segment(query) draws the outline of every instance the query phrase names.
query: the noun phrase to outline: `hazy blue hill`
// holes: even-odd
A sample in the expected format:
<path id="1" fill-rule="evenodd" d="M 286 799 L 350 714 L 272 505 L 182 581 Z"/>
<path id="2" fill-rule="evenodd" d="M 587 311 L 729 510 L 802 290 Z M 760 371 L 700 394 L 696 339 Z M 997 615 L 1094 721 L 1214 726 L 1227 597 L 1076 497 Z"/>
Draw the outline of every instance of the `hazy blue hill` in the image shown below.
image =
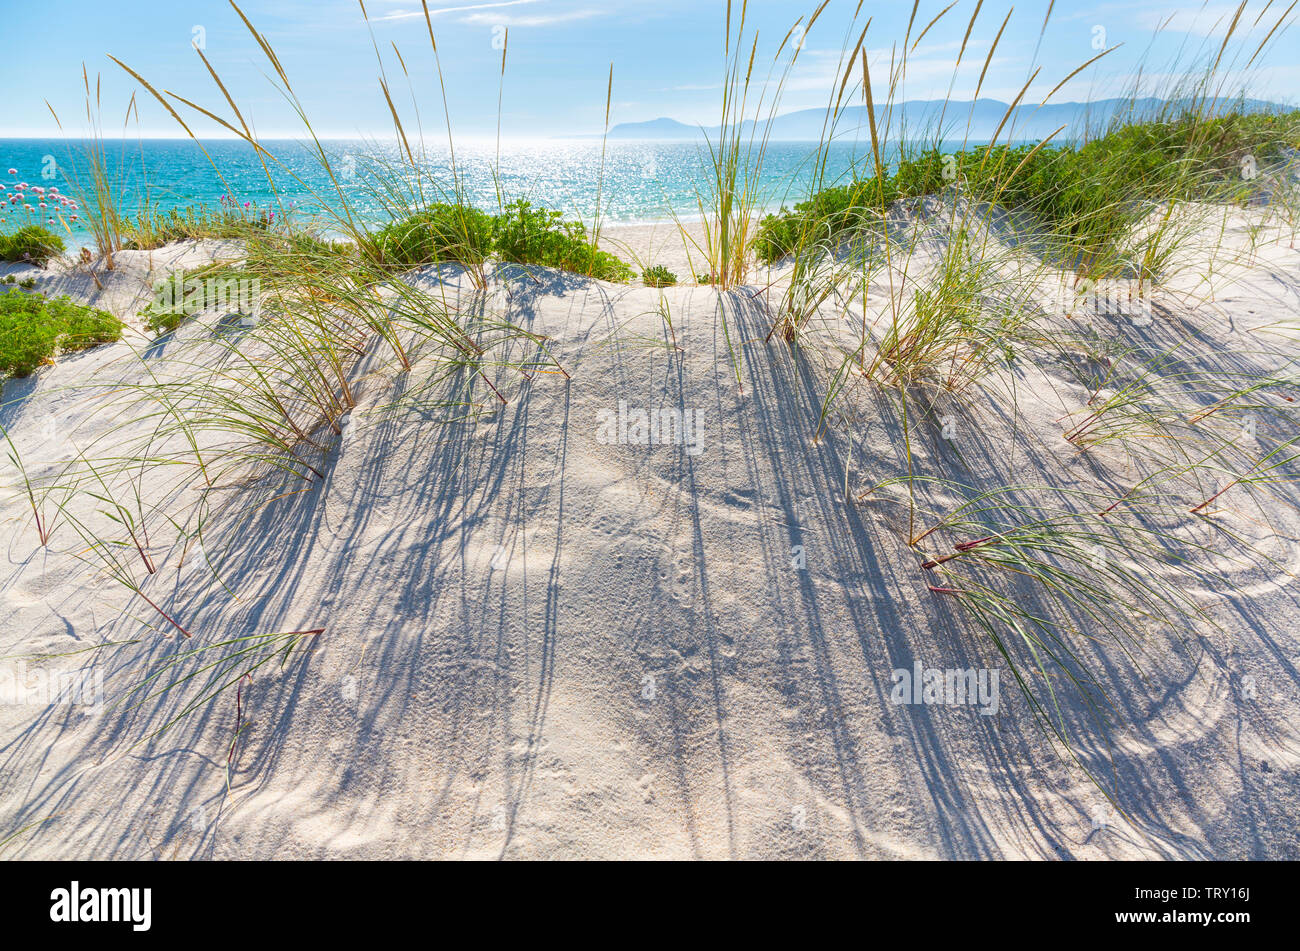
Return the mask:
<path id="1" fill-rule="evenodd" d="M 700 129 L 669 118 L 660 118 L 641 122 L 619 124 L 611 128 L 609 134 L 611 138 L 674 140 L 693 139 L 700 137 Z"/>
<path id="2" fill-rule="evenodd" d="M 979 99 L 973 103 L 936 100 L 914 100 L 895 105 L 887 117 L 879 110 L 876 121 L 887 124 L 890 138 L 932 138 L 941 126 L 947 139 L 964 139 L 976 142 L 991 140 L 1007 112 L 1008 104 L 994 99 Z M 1058 139 L 1101 128 L 1116 116 L 1131 112 L 1135 119 L 1153 117 L 1165 104 L 1161 99 L 1106 99 L 1088 103 L 1067 102 L 1044 105 L 1024 104 L 1018 106 L 999 134 L 999 139 L 1042 139 L 1065 125 Z M 718 137 L 719 126 L 703 129 L 666 117 L 648 121 L 615 125 L 609 132 L 611 138 L 675 141 Z M 772 122 L 771 139 L 788 141 L 814 141 L 822 139 L 825 109 L 813 108 L 780 115 Z M 844 108 L 835 134 L 840 141 L 869 138 L 868 114 L 865 105 Z M 1247 111 L 1281 111 L 1288 107 L 1259 100 L 1223 100 L 1213 101 L 1217 110 L 1239 105 Z"/>

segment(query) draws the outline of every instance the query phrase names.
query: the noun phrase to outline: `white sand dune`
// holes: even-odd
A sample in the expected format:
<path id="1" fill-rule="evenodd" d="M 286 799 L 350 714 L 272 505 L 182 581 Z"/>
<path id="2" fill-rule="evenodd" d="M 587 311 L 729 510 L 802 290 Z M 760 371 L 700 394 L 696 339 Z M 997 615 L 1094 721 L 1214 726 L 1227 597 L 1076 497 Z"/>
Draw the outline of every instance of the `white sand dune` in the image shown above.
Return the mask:
<path id="1" fill-rule="evenodd" d="M 1111 757 L 1115 804 L 1050 743 L 1005 675 L 999 711 L 892 703 L 894 669 L 1004 667 L 996 651 L 945 598 L 931 593 L 906 540 L 905 509 L 867 488 L 906 469 L 897 402 L 864 384 L 854 384 L 822 438 L 817 433 L 828 376 L 815 360 L 765 337 L 772 321 L 759 276 L 749 290 L 619 287 L 551 272 L 500 266 L 483 293 L 458 274 L 425 270 L 407 279 L 443 286 L 465 311 L 487 306 L 550 341 L 566 372 L 510 377 L 511 402 L 459 423 L 421 409 L 395 409 L 411 377 L 374 371 L 319 483 L 265 505 L 275 480 L 246 481 L 222 493 L 200 558 L 187 546 L 163 547 L 145 591 L 185 620 L 193 643 L 141 631 L 147 608 L 79 559 L 69 536 L 42 550 L 21 493 L 0 500 L 0 656 L 63 655 L 107 641 L 140 641 L 37 663 L 103 673 L 106 705 L 0 704 L 0 839 L 25 828 L 4 854 L 23 858 L 1066 858 L 1294 858 L 1300 760 L 1300 585 L 1287 570 L 1225 560 L 1201 596 L 1218 626 L 1150 636 L 1139 669 L 1104 640 L 1081 648 L 1106 676 L 1116 706 Z M 1118 452 L 1102 466 L 1061 443 L 1059 417 L 1078 406 L 1081 389 L 1061 363 L 1010 364 L 965 405 L 935 396 L 935 418 L 953 417 L 953 440 L 924 423 L 913 452 L 926 471 L 994 486 L 1030 479 L 1064 487 L 1125 472 Z M 1194 261 L 1159 295 L 1160 314 L 1150 328 L 1098 323 L 1098 332 L 1173 342 L 1195 331 L 1204 359 L 1235 352 L 1251 372 L 1277 372 L 1294 344 L 1260 335 L 1300 309 L 1300 255 L 1280 240 L 1205 284 Z M 165 374 L 167 345 L 137 359 L 131 336 L 5 385 L 0 419 L 26 458 L 50 461 L 153 425 L 104 410 L 108 381 L 142 382 L 147 365 Z M 180 696 L 112 706 L 172 653 L 235 635 L 326 628 L 286 666 L 262 668 L 236 697 L 234 685 L 154 740 L 138 742 L 184 706 Z M 1215 520 L 1274 549 L 1279 566 L 1294 566 L 1300 530 L 1293 488 L 1234 493 Z M 131 314 L 159 266 L 184 266 L 221 249 L 129 255 L 98 297 L 82 277 L 37 274 L 40 285 Z M 696 438 L 643 445 L 605 439 L 621 408 L 687 411 Z M 611 235 L 688 274 L 676 234 L 640 230 Z M 1216 528 L 1190 518 L 1178 530 L 1213 548 Z"/>

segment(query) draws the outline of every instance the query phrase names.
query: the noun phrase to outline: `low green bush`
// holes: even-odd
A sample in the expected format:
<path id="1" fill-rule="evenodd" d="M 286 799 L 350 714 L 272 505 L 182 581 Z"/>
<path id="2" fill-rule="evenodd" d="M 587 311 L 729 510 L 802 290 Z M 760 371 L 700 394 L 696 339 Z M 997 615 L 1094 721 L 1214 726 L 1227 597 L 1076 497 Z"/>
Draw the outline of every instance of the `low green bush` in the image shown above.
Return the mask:
<path id="1" fill-rule="evenodd" d="M 15 291 L 0 293 L 0 377 L 25 377 L 50 361 L 56 353 L 82 350 L 120 339 L 123 324 L 110 314 L 72 301 L 66 297 L 47 299 L 40 294 Z"/>
<path id="2" fill-rule="evenodd" d="M 494 218 L 469 206 L 437 203 L 405 219 L 389 224 L 370 238 L 366 249 L 376 264 L 398 270 L 408 269 L 434 263 L 450 262 L 478 268 L 490 254 L 493 246 Z"/>
<path id="3" fill-rule="evenodd" d="M 663 287 L 674 286 L 679 282 L 676 274 L 670 271 L 664 265 L 657 265 L 642 271 L 642 281 L 646 286 L 655 287 Z"/>
<path id="4" fill-rule="evenodd" d="M 158 337 L 170 333 L 195 314 L 219 305 L 243 313 L 247 306 L 255 305 L 256 301 L 251 299 L 261 283 L 253 283 L 257 273 L 247 268 L 232 267 L 227 264 L 217 263 L 187 272 L 177 272 L 155 283 L 153 299 L 137 315 L 144 319 L 146 329 Z"/>
<path id="5" fill-rule="evenodd" d="M 42 266 L 51 258 L 63 253 L 65 246 L 63 241 L 56 233 L 37 225 L 27 225 L 8 235 L 0 235 L 0 258 L 9 261 L 25 261 Z"/>
<path id="6" fill-rule="evenodd" d="M 242 207 L 228 199 L 217 209 L 205 205 L 193 206 L 161 212 L 151 205 L 134 217 L 121 220 L 122 247 L 133 251 L 155 249 L 177 241 L 192 239 L 238 239 L 284 230 L 289 226 L 286 217 L 269 208 Z"/>
<path id="7" fill-rule="evenodd" d="M 172 332 L 197 313 L 214 308 L 224 308 L 228 313 L 253 314 L 264 293 L 306 294 L 321 299 L 327 294 L 327 288 L 355 263 L 356 247 L 350 243 L 324 240 L 305 230 L 290 233 L 253 235 L 244 243 L 245 258 L 241 263 L 217 262 L 186 272 L 177 272 L 155 283 L 153 297 L 138 316 L 144 319 L 146 329 L 158 336 Z"/>
<path id="8" fill-rule="evenodd" d="M 770 264 L 791 253 L 800 246 L 838 237 L 855 229 L 880 205 L 880 183 L 873 179 L 857 179 L 845 185 L 827 187 L 807 200 L 796 204 L 793 212 L 783 209 L 780 214 L 766 216 L 761 223 L 754 247 L 756 255 L 761 262 Z M 885 184 L 889 191 L 886 200 L 896 197 L 888 179 Z"/>
<path id="9" fill-rule="evenodd" d="M 374 264 L 400 271 L 433 263 L 450 262 L 478 268 L 493 254 L 503 261 L 557 268 L 612 282 L 628 282 L 635 276 L 632 268 L 613 254 L 596 249 L 582 223 L 563 220 L 559 213 L 536 207 L 522 199 L 508 204 L 502 212 L 494 216 L 468 206 L 437 203 L 401 221 L 393 222 L 371 236 L 365 248 Z"/>
<path id="10" fill-rule="evenodd" d="M 1228 114 L 1211 118 L 1190 113 L 1138 122 L 1117 121 L 1108 132 L 1076 146 L 986 145 L 946 154 L 935 148 L 905 154 L 887 175 L 830 187 L 762 222 L 754 245 L 759 261 L 770 264 L 814 242 L 843 240 L 896 199 L 937 193 L 957 183 L 968 196 L 1029 213 L 1039 223 L 1050 254 L 1065 266 L 1105 271 L 1121 266 L 1130 250 L 1125 245 L 1135 221 L 1151 203 L 1193 200 L 1238 201 L 1254 170 L 1276 161 L 1300 138 L 1300 111 L 1282 114 Z"/>
<path id="11" fill-rule="evenodd" d="M 560 213 L 535 207 L 521 199 L 507 205 L 505 211 L 494 219 L 494 251 L 504 261 L 552 267 L 612 282 L 628 282 L 635 276 L 632 268 L 612 254 L 598 250 L 590 241 L 583 223 L 562 221 Z"/>

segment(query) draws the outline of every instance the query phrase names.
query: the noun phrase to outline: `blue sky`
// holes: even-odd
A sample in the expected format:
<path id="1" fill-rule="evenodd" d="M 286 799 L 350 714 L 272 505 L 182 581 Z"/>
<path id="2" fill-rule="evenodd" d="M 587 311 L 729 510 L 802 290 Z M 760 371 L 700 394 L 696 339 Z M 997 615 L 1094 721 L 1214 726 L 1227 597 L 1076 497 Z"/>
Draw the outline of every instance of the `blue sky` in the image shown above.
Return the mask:
<path id="1" fill-rule="evenodd" d="M 686 122 L 717 123 L 725 2 L 719 0 L 435 0 L 429 4 L 448 90 L 452 123 L 458 137 L 495 134 L 500 54 L 493 40 L 510 30 L 501 128 L 507 138 L 600 132 L 609 66 L 614 63 L 613 123 L 669 116 Z M 73 135 L 85 129 L 81 67 L 102 76 L 105 126 L 118 128 L 135 83 L 106 57 L 113 53 L 155 84 L 225 114 L 222 99 L 191 45 L 196 39 L 261 136 L 297 135 L 301 125 L 266 76 L 271 68 L 229 4 L 212 0 L 47 1 L 38 8 L 5 0 L 0 78 L 8 94 L 0 136 L 54 135 L 47 98 Z M 1095 44 L 1124 45 L 1055 94 L 1053 102 L 1116 94 L 1139 66 L 1155 77 L 1216 51 L 1236 3 L 1057 2 L 1040 47 L 1039 33 L 1049 3 L 1020 0 L 985 77 L 981 96 L 1010 100 L 1037 66 L 1043 69 L 1030 91 L 1039 97 L 1096 52 Z M 318 132 L 328 136 L 392 135 L 371 37 L 356 0 L 247 0 L 241 7 L 274 47 Z M 971 35 L 965 66 L 954 78 L 953 63 L 977 0 L 960 0 L 913 52 L 903 98 L 942 98 L 952 84 L 955 98 L 969 98 L 1010 3 L 986 0 Z M 406 61 L 426 136 L 442 135 L 442 109 L 420 0 L 368 0 L 367 9 L 394 96 L 413 132 L 412 94 L 393 53 L 394 43 Z M 809 36 L 783 96 L 781 111 L 824 106 L 857 0 L 833 0 Z M 1249 79 L 1252 95 L 1277 101 L 1300 102 L 1300 66 L 1295 65 L 1296 31 L 1291 26 L 1247 74 L 1231 70 L 1234 84 Z M 864 0 L 861 18 L 873 17 L 866 44 L 876 73 L 885 74 L 893 45 L 902 42 L 912 5 Z M 760 33 L 760 61 L 765 63 L 796 19 L 815 7 L 786 0 L 751 0 L 750 25 Z M 1242 19 L 1243 64 L 1288 3 L 1274 3 L 1254 25 L 1266 2 L 1249 3 Z M 146 93 L 130 135 L 178 135 L 179 129 Z M 929 22 L 947 3 L 921 2 L 918 24 Z M 208 133 L 216 127 L 200 118 L 195 129 Z"/>

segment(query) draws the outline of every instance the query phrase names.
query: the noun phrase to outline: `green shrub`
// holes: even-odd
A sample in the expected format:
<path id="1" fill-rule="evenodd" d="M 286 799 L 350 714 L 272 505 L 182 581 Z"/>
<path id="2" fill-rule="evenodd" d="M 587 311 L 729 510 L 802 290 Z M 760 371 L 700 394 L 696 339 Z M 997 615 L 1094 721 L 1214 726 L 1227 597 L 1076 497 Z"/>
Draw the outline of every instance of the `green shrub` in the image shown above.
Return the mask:
<path id="1" fill-rule="evenodd" d="M 65 246 L 61 238 L 56 234 L 43 227 L 36 225 L 26 225 L 10 235 L 0 235 L 0 258 L 10 261 L 27 261 L 42 266 L 52 257 L 63 253 Z"/>
<path id="2" fill-rule="evenodd" d="M 895 197 L 912 197 L 937 193 L 951 182 L 944 179 L 945 157 L 938 149 L 929 149 L 914 156 L 902 158 L 894 175 L 886 180 L 887 188 L 893 192 L 885 196 L 887 201 Z"/>
<path id="3" fill-rule="evenodd" d="M 158 337 L 175 330 L 188 316 L 182 306 L 176 306 L 176 301 L 183 301 L 185 296 L 185 273 L 176 273 L 154 284 L 154 297 L 145 308 L 137 313 L 138 317 L 144 318 L 146 329 Z"/>
<path id="4" fill-rule="evenodd" d="M 820 191 L 807 200 L 796 204 L 793 212 L 783 209 L 779 215 L 767 215 L 760 224 L 754 247 L 758 260 L 770 265 L 802 246 L 827 240 L 835 240 L 862 225 L 867 218 L 880 208 L 880 183 L 873 179 L 857 179 L 846 185 L 829 187 Z M 890 182 L 885 180 L 886 202 L 896 196 Z"/>
<path id="5" fill-rule="evenodd" d="M 507 205 L 502 213 L 492 216 L 468 206 L 438 203 L 406 219 L 390 224 L 371 236 L 365 249 L 376 265 L 401 270 L 442 262 L 454 262 L 478 269 L 493 253 L 503 261 L 552 267 L 614 282 L 629 282 L 635 274 L 630 266 L 613 255 L 595 248 L 581 222 L 563 222 L 560 213 L 534 207 L 523 199 Z"/>
<path id="6" fill-rule="evenodd" d="M 642 271 L 642 281 L 646 286 L 655 287 L 665 287 L 677 285 L 678 280 L 677 275 L 661 265 L 657 265 Z"/>
<path id="7" fill-rule="evenodd" d="M 583 223 L 562 221 L 560 213 L 535 207 L 521 199 L 507 205 L 505 211 L 495 218 L 495 251 L 503 261 L 547 266 L 613 282 L 628 282 L 635 276 L 632 268 L 612 254 L 598 250 L 590 241 Z"/>
<path id="8" fill-rule="evenodd" d="M 270 269 L 283 273 L 297 265 L 314 266 L 331 257 L 353 257 L 356 247 L 348 242 L 333 242 L 322 239 L 307 231 L 296 231 L 281 235 L 259 235 L 249 240 L 247 246 L 248 266 L 256 270 Z"/>
<path id="9" fill-rule="evenodd" d="M 268 293 L 282 306 L 290 299 L 310 297 L 318 301 L 330 299 L 349 278 L 364 280 L 364 271 L 356 268 L 356 246 L 350 243 L 325 241 L 306 231 L 254 234 L 244 243 L 245 259 L 235 264 L 220 261 L 186 272 L 176 272 L 154 284 L 152 300 L 138 313 L 148 331 L 158 336 L 172 332 L 197 313 L 214 308 L 225 308 L 228 312 L 249 316 Z"/>
<path id="10" fill-rule="evenodd" d="M 173 332 L 187 319 L 212 306 L 218 301 L 239 306 L 242 302 L 240 298 L 241 290 L 247 286 L 240 283 L 255 278 L 256 272 L 242 268 L 233 268 L 225 264 L 218 263 L 188 272 L 177 272 L 154 284 L 154 298 L 136 315 L 144 319 L 146 329 L 157 336 Z"/>
<path id="11" fill-rule="evenodd" d="M 145 250 L 158 248 L 173 242 L 190 239 L 239 239 L 284 229 L 287 225 L 286 217 L 268 208 L 243 208 L 227 199 L 219 209 L 213 209 L 203 205 L 160 212 L 151 206 L 144 209 L 133 219 L 124 219 L 121 223 L 123 249 Z"/>
<path id="12" fill-rule="evenodd" d="M 798 225 L 803 218 L 783 207 L 779 214 L 769 214 L 762 219 L 753 246 L 756 257 L 761 263 L 772 264 L 794 251 L 798 246 Z M 701 279 L 697 276 L 698 283 L 707 283 Z"/>
<path id="13" fill-rule="evenodd" d="M 86 349 L 120 339 L 123 324 L 110 314 L 73 302 L 67 296 L 49 300 L 39 294 L 10 291 L 0 295 L 0 376 L 24 377 L 29 375 L 52 358 L 57 353 Z"/>
<path id="14" fill-rule="evenodd" d="M 870 217 L 896 199 L 937 193 L 955 184 L 972 197 L 1029 213 L 1038 223 L 1050 255 L 1058 264 L 1082 271 L 1113 273 L 1133 264 L 1134 250 L 1129 247 L 1133 225 L 1155 203 L 1192 200 L 1238 201 L 1250 185 L 1242 170 L 1252 162 L 1258 167 L 1277 160 L 1300 135 L 1300 111 L 1281 115 L 1232 113 L 1210 119 L 1189 113 L 1142 122 L 1117 121 L 1106 134 L 1076 146 L 993 145 L 945 154 L 934 148 L 904 156 L 883 180 L 868 177 L 822 190 L 808 199 L 763 220 L 754 247 L 760 262 L 771 263 L 814 242 L 843 239 L 860 229 Z"/>
<path id="15" fill-rule="evenodd" d="M 493 247 L 494 218 L 469 206 L 438 203 L 406 219 L 390 224 L 370 237 L 367 250 L 374 263 L 386 267 L 402 270 L 434 263 L 451 262 L 477 268 L 487 259 Z"/>

